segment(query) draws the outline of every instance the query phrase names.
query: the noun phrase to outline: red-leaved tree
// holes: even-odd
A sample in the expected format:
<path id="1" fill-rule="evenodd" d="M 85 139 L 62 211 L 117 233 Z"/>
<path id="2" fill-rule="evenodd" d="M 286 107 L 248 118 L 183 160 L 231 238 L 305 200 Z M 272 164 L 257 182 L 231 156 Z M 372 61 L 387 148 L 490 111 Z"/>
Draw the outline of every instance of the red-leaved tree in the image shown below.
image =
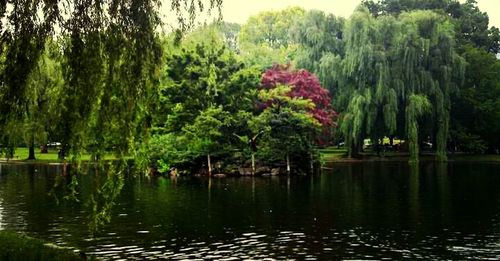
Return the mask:
<path id="1" fill-rule="evenodd" d="M 321 86 L 317 77 L 313 74 L 306 70 L 292 70 L 289 65 L 276 65 L 269 69 L 263 74 L 261 82 L 263 88 L 273 88 L 279 85 L 286 85 L 291 87 L 290 97 L 300 97 L 311 100 L 315 104 L 315 108 L 311 109 L 309 113 L 322 124 L 323 127 L 328 127 L 336 124 L 335 121 L 337 114 L 333 109 L 331 105 L 331 98 L 329 92 Z"/>

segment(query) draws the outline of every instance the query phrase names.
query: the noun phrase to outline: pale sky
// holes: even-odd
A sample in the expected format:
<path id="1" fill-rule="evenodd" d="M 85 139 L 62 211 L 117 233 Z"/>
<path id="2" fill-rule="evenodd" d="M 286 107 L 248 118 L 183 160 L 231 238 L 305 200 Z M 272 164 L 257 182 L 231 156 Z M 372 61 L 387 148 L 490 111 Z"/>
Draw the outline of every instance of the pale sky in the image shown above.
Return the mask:
<path id="1" fill-rule="evenodd" d="M 355 8 L 362 0 L 224 0 L 222 12 L 224 21 L 244 24 L 249 17 L 262 11 L 271 10 L 278 10 L 293 6 L 299 6 L 307 10 L 310 9 L 317 9 L 328 13 L 332 13 L 337 16 L 349 17 Z M 489 14 L 490 24 L 500 28 L 500 0 L 477 0 L 480 10 Z"/>

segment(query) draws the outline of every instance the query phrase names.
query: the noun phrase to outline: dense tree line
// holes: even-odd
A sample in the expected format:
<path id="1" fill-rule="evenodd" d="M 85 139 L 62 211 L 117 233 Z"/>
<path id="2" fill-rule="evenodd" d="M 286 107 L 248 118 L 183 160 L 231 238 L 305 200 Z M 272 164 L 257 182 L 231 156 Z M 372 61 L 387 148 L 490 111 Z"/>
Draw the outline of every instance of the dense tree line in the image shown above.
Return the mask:
<path id="1" fill-rule="evenodd" d="M 498 133 L 496 110 L 498 98 L 498 60 L 494 57 L 499 51 L 500 36 L 498 28 L 490 27 L 487 14 L 479 10 L 475 0 L 461 2 L 450 0 L 420 1 L 382 0 L 378 1 L 364 1 L 347 20 L 317 11 L 304 11 L 292 26 L 288 26 L 288 37 L 286 43 L 296 45 L 295 49 L 287 51 L 282 57 L 291 57 L 292 63 L 298 68 L 305 68 L 318 75 L 321 82 L 332 93 L 334 106 L 340 114 L 336 138 L 346 141 L 350 155 L 354 156 L 362 150 L 364 139 L 370 139 L 376 150 L 380 150 L 383 137 L 404 139 L 412 160 L 418 160 L 419 148 L 423 142 L 431 144 L 438 160 L 446 160 L 447 152 L 456 150 L 475 153 L 498 152 L 499 146 L 497 137 L 492 133 Z M 271 14 L 267 12 L 250 19 L 242 28 L 263 28 L 267 25 L 254 25 L 269 23 Z M 242 38 L 239 48 L 244 52 L 247 45 Z M 285 46 L 273 45 L 276 50 Z M 260 44 L 266 44 L 268 40 L 260 40 Z"/>
<path id="2" fill-rule="evenodd" d="M 488 16 L 479 10 L 475 1 L 460 2 L 449 0 L 418 1 L 408 0 L 364 1 L 347 20 L 319 11 L 308 11 L 298 8 L 264 12 L 252 17 L 243 25 L 219 22 L 192 29 L 197 12 L 220 8 L 221 1 L 174 0 L 167 3 L 179 20 L 179 29 L 167 34 L 161 33 L 161 1 L 115 0 L 40 1 L 25 0 L 0 2 L 1 31 L 0 54 L 0 144 L 4 155 L 12 156 L 15 146 L 24 145 L 30 147 L 30 158 L 35 158 L 35 147 L 54 140 L 62 144 L 60 156 L 78 158 L 82 152 L 90 153 L 96 161 L 106 153 L 132 156 L 140 163 L 164 172 L 173 167 L 194 171 L 228 171 L 239 166 L 249 166 L 256 172 L 256 162 L 281 163 L 310 166 L 301 161 L 317 160 L 316 147 L 344 140 L 352 157 L 362 150 L 365 139 L 371 139 L 376 152 L 382 150 L 384 137 L 405 139 L 411 160 L 418 160 L 420 144 L 425 141 L 432 144 L 437 160 L 446 160 L 447 151 L 454 150 L 479 153 L 500 149 L 500 115 L 500 63 L 494 56 L 499 50 L 499 30 L 488 25 Z"/>

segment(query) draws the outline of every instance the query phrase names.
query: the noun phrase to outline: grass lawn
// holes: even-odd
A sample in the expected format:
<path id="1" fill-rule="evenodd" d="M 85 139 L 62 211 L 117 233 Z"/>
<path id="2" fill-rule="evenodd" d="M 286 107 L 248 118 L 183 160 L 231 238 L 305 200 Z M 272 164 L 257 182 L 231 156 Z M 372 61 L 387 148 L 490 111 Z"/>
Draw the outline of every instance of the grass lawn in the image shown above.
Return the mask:
<path id="1" fill-rule="evenodd" d="M 331 148 L 326 148 L 318 150 L 320 151 L 321 160 L 326 162 L 331 161 L 337 161 L 346 158 L 347 154 L 347 150 L 343 148 L 339 149 L 335 147 L 329 147 Z"/>
<path id="2" fill-rule="evenodd" d="M 72 250 L 60 248 L 53 245 L 47 244 L 43 241 L 8 231 L 0 231 L 0 260 L 20 261 L 29 260 L 48 260 L 75 261 L 86 260 Z"/>
<path id="3" fill-rule="evenodd" d="M 35 149 L 35 156 L 37 160 L 44 161 L 59 161 L 58 158 L 58 151 L 55 149 L 50 149 L 49 148 L 48 153 L 41 154 L 39 149 Z M 28 158 L 29 152 L 28 148 L 16 148 L 15 151 L 14 156 L 14 160 L 25 160 Z"/>
<path id="4" fill-rule="evenodd" d="M 49 149 L 47 153 L 40 153 L 40 150 L 38 148 L 35 150 L 35 154 L 36 160 L 34 161 L 29 161 L 27 160 L 29 153 L 28 148 L 22 147 L 15 149 L 14 158 L 9 160 L 13 161 L 17 161 L 36 162 L 44 163 L 63 162 L 58 159 L 58 149 Z M 102 158 L 105 160 L 116 160 L 118 159 L 115 155 L 111 154 L 107 154 Z M 83 153 L 80 158 L 83 161 L 90 161 L 92 155 Z M 66 158 L 71 158 L 71 155 Z"/>

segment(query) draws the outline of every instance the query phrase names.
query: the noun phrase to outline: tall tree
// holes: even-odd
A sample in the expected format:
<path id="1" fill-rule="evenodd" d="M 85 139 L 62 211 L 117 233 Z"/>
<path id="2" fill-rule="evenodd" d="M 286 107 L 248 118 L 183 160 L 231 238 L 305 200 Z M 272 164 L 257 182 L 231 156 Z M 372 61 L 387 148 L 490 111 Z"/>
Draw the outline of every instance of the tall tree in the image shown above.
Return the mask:
<path id="1" fill-rule="evenodd" d="M 64 76 L 65 80 L 64 91 L 65 96 L 62 101 L 62 118 L 60 119 L 62 147 L 60 157 L 64 158 L 67 152 L 71 149 L 75 158 L 84 149 L 87 138 L 86 132 L 88 129 L 90 117 L 103 86 L 103 80 L 105 59 L 103 51 L 104 40 L 104 36 L 101 32 L 104 26 L 104 7 L 101 2 L 95 2 L 91 0 L 82 0 L 74 3 L 74 8 L 67 26 L 69 36 L 65 40 L 64 53 Z"/>
<path id="2" fill-rule="evenodd" d="M 300 70 L 296 71 L 291 69 L 289 65 L 276 65 L 264 73 L 262 77 L 262 87 L 269 89 L 275 88 L 280 85 L 285 85 L 291 87 L 290 91 L 288 95 L 293 98 L 301 98 L 313 101 L 314 107 L 309 110 L 309 113 L 322 125 L 326 127 L 334 124 L 336 113 L 332 108 L 331 103 L 331 98 L 327 90 L 321 86 L 317 77 L 306 70 Z"/>
<path id="3" fill-rule="evenodd" d="M 383 15 L 398 15 L 404 12 L 419 10 L 431 10 L 444 15 L 451 17 L 455 26 L 456 38 L 460 47 L 469 44 L 479 48 L 495 53 L 500 52 L 500 33 L 498 28 L 489 26 L 489 18 L 486 12 L 479 10 L 476 0 L 468 0 L 460 2 L 456 0 L 433 0 L 429 1 L 409 0 L 380 0 L 378 1 L 364 0 L 362 2 L 371 12 L 374 16 Z"/>
<path id="4" fill-rule="evenodd" d="M 262 142 L 267 142 L 268 151 L 275 152 L 278 156 L 284 152 L 287 164 L 287 170 L 290 171 L 290 155 L 301 155 L 305 153 L 310 155 L 309 161 L 312 162 L 314 149 L 318 140 L 318 134 L 322 132 L 328 134 L 329 127 L 336 124 L 336 114 L 331 105 L 331 97 L 327 90 L 321 86 L 317 77 L 306 70 L 292 70 L 290 65 L 277 65 L 266 71 L 262 77 L 262 88 L 259 97 L 263 103 L 260 106 L 264 108 L 261 114 L 254 119 L 253 126 L 258 126 L 266 131 Z M 279 153 L 274 150 L 284 148 L 285 150 Z M 257 129 L 253 128 L 256 134 Z"/>
<path id="5" fill-rule="evenodd" d="M 497 152 L 500 148 L 500 139 L 498 135 L 500 131 L 500 73 L 500 61 L 492 54 L 469 45 L 465 47 L 463 55 L 467 62 L 465 81 L 463 86 L 452 100 L 452 124 L 454 132 L 453 139 L 454 143 L 459 149 L 469 152 L 481 152 L 481 143 L 485 142 L 489 152 Z"/>
<path id="6" fill-rule="evenodd" d="M 462 81 L 465 62 L 454 50 L 455 45 L 453 27 L 446 18 L 430 11 L 420 11 L 401 14 L 398 20 L 389 16 L 374 17 L 364 8 L 358 8 L 346 24 L 346 54 L 342 64 L 345 77 L 342 81 L 341 96 L 347 99 L 349 104 L 342 120 L 342 128 L 350 147 L 350 154 L 358 150 L 364 137 L 370 137 L 377 143 L 385 135 L 394 134 L 397 130 L 398 117 L 403 117 L 407 127 L 406 135 L 412 135 L 411 139 L 415 141 L 416 129 L 412 127 L 425 110 L 414 106 L 426 107 L 425 98 L 432 104 L 430 134 L 436 142 L 436 154 L 438 160 L 446 160 L 446 144 L 448 137 L 450 106 L 450 95 Z M 411 150 L 411 160 L 418 160 L 417 150 Z"/>
<path id="7" fill-rule="evenodd" d="M 297 67 L 306 69 L 318 75 L 322 85 L 329 90 L 331 94 L 336 95 L 338 86 L 337 80 L 340 77 L 336 74 L 338 71 L 336 67 L 340 65 L 340 62 L 344 55 L 343 29 L 345 21 L 343 18 L 339 17 L 316 10 L 312 10 L 305 13 L 302 19 L 297 20 L 292 30 L 293 39 L 300 45 L 300 47 L 294 61 Z"/>
<path id="8" fill-rule="evenodd" d="M 35 159 L 35 143 L 45 145 L 50 136 L 54 131 L 53 127 L 58 120 L 60 116 L 57 97 L 61 95 L 62 88 L 64 84 L 61 65 L 61 55 L 58 44 L 55 40 L 48 40 L 44 51 L 36 67 L 31 73 L 28 79 L 28 83 L 26 93 L 24 123 L 24 139 L 29 148 L 29 154 L 28 159 Z M 54 139 L 56 136 L 52 136 Z"/>
<path id="9" fill-rule="evenodd" d="M 398 15 L 403 12 L 407 12 L 417 10 L 445 10 L 452 1 L 448 0 L 428 0 L 424 1 L 418 0 L 381 0 L 377 1 L 367 0 L 363 0 L 362 3 L 364 5 L 369 9 L 372 14 L 376 16 L 381 15 Z"/>
<path id="10" fill-rule="evenodd" d="M 176 47 L 166 43 L 166 48 L 171 50 L 166 57 L 164 70 L 152 119 L 154 130 L 151 141 L 148 145 L 149 149 L 150 163 L 164 170 L 166 166 L 172 166 L 190 168 L 197 172 L 200 166 L 196 163 L 207 162 L 207 166 L 211 166 L 214 159 L 220 156 L 221 152 L 229 152 L 241 146 L 239 141 L 234 139 L 234 135 L 247 136 L 251 134 L 246 123 L 254 108 L 254 99 L 261 74 L 258 69 L 246 67 L 226 45 L 218 33 L 209 28 L 205 28 L 206 32 L 197 31 L 185 39 L 182 46 Z"/>
<path id="11" fill-rule="evenodd" d="M 362 146 L 364 138 L 368 137 L 376 141 L 386 133 L 393 134 L 396 130 L 396 118 L 399 110 L 398 93 L 395 85 L 391 83 L 391 54 L 395 50 L 391 50 L 398 38 L 398 25 L 395 17 L 383 17 L 378 19 L 369 14 L 365 8 L 358 8 L 347 22 L 345 32 L 345 56 L 340 69 L 345 78 L 341 80 L 339 99 L 346 105 L 341 124 L 341 128 L 344 133 L 350 156 L 355 156 Z"/>
<path id="12" fill-rule="evenodd" d="M 247 63 L 258 66 L 263 70 L 271 67 L 275 64 L 279 64 L 291 62 L 294 58 L 297 50 L 297 45 L 291 34 L 291 29 L 294 23 L 303 18 L 305 11 L 297 6 L 279 11 L 270 11 L 262 12 L 254 16 L 250 17 L 246 23 L 242 25 L 238 41 L 240 54 Z"/>
<path id="13" fill-rule="evenodd" d="M 0 74 L 0 94 L 2 98 L 0 101 L 0 132 L 2 132 L 2 143 L 12 147 L 16 145 L 9 138 L 16 135 L 12 130 L 3 128 L 23 120 L 24 110 L 27 99 L 26 91 L 28 83 L 29 76 L 36 67 L 40 56 L 43 50 L 47 36 L 52 33 L 53 25 L 57 19 L 58 7 L 55 1 L 42 1 L 24 0 L 19 1 L 2 1 L 0 4 L 0 14 L 2 34 L 0 45 L 0 54 L 3 56 Z"/>
<path id="14" fill-rule="evenodd" d="M 271 48 L 276 49 L 287 46 L 294 43 L 293 39 L 290 34 L 290 26 L 303 17 L 305 12 L 302 8 L 296 7 L 292 7 L 278 11 L 265 11 L 250 17 L 246 23 L 242 26 L 240 34 L 240 41 L 244 43 L 251 43 L 256 44 L 267 43 Z"/>
<path id="15" fill-rule="evenodd" d="M 433 110 L 432 127 L 430 135 L 433 139 L 438 160 L 446 160 L 446 156 L 450 117 L 451 102 L 450 97 L 463 82 L 465 70 L 465 60 L 455 51 L 456 47 L 453 26 L 444 16 L 427 11 L 419 11 L 402 15 L 403 31 L 409 32 L 411 38 L 405 38 L 399 50 L 401 77 L 406 86 L 405 94 L 411 93 L 427 95 L 431 102 Z"/>
<path id="16" fill-rule="evenodd" d="M 301 97 L 291 97 L 292 87 L 280 84 L 278 84 L 271 89 L 262 89 L 259 94 L 260 101 L 268 104 L 259 115 L 251 119 L 249 124 L 255 133 L 263 131 L 264 135 L 259 142 L 264 149 L 259 152 L 269 161 L 277 158 L 285 159 L 287 173 L 291 174 L 291 157 L 296 156 L 303 158 L 303 155 L 312 154 L 313 144 L 313 137 L 321 127 L 321 123 L 309 113 L 315 106 L 313 102 L 309 99 Z"/>

